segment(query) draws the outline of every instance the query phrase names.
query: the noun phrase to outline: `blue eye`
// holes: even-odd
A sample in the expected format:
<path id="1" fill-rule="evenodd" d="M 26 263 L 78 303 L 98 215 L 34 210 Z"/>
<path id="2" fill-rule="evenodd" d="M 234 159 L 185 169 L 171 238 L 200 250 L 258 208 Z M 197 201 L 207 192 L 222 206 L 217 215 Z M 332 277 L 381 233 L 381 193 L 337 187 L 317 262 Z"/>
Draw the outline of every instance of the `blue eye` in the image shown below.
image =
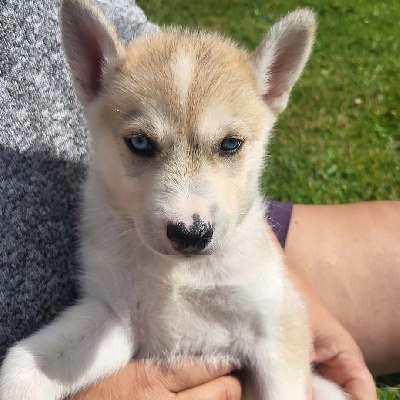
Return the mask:
<path id="1" fill-rule="evenodd" d="M 224 139 L 221 143 L 220 148 L 220 154 L 224 156 L 230 155 L 236 153 L 242 145 L 243 141 L 239 139 L 230 137 Z"/>
<path id="2" fill-rule="evenodd" d="M 129 149 L 134 153 L 140 156 L 149 157 L 153 156 L 155 148 L 151 141 L 144 135 L 134 135 L 136 136 L 132 136 L 125 138 L 125 141 Z"/>

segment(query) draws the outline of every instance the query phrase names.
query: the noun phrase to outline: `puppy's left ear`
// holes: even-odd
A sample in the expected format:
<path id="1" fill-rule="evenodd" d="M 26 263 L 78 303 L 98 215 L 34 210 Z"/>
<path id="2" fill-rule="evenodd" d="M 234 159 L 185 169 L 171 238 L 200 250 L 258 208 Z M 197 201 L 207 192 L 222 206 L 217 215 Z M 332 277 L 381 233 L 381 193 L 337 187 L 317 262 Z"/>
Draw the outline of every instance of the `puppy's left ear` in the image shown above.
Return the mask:
<path id="1" fill-rule="evenodd" d="M 88 0 L 63 0 L 60 13 L 63 44 L 67 59 L 72 72 L 76 92 L 82 104 L 86 106 L 99 95 L 116 68 L 125 56 L 125 47 L 119 39 L 114 27 L 104 14 Z"/>
<path id="2" fill-rule="evenodd" d="M 308 9 L 300 9 L 289 14 L 273 26 L 263 40 L 250 57 L 250 61 L 255 71 L 258 89 L 264 100 L 277 117 L 286 107 L 293 86 L 299 77 L 310 55 L 313 43 L 316 26 L 316 18 L 314 12 Z"/>

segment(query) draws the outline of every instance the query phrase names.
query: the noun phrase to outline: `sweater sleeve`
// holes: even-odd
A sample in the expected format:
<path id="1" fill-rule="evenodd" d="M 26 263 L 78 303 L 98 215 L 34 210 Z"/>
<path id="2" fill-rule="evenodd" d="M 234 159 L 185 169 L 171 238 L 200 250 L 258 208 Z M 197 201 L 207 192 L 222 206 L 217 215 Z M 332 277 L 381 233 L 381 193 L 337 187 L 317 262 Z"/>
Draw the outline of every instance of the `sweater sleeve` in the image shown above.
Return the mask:
<path id="1" fill-rule="evenodd" d="M 78 250 L 77 221 L 79 217 L 80 189 L 89 157 L 88 136 L 81 110 L 73 91 L 69 71 L 62 52 L 58 18 L 60 0 L 0 0 L 0 252 L 0 363 L 8 349 L 13 343 L 29 335 L 51 320 L 63 309 L 75 301 L 79 292 L 77 282 L 78 264 Z M 135 36 L 156 29 L 155 25 L 147 22 L 145 14 L 132 0 L 95 0 L 113 22 L 123 40 L 128 41 Z"/>

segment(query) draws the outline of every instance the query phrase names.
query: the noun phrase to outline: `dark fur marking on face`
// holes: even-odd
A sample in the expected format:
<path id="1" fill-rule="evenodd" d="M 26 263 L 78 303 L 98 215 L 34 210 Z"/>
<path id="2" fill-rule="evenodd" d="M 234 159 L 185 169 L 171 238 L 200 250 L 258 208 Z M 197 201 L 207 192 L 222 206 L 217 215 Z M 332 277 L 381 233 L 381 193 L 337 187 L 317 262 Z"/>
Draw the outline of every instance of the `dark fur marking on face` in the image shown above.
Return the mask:
<path id="1" fill-rule="evenodd" d="M 170 241 L 174 243 L 174 249 L 183 253 L 196 253 L 202 250 L 207 246 L 211 239 L 213 234 L 213 229 L 210 223 L 203 221 L 197 213 L 192 215 L 193 223 L 188 229 L 183 222 L 169 222 L 167 225 L 167 236 Z"/>
<path id="2" fill-rule="evenodd" d="M 192 225 L 190 227 L 190 232 L 197 233 L 195 232 L 200 232 L 202 236 L 206 234 L 207 232 L 211 230 L 212 232 L 212 227 L 209 221 L 207 224 L 200 218 L 199 214 L 195 213 L 192 216 L 193 221 L 194 221 Z"/>

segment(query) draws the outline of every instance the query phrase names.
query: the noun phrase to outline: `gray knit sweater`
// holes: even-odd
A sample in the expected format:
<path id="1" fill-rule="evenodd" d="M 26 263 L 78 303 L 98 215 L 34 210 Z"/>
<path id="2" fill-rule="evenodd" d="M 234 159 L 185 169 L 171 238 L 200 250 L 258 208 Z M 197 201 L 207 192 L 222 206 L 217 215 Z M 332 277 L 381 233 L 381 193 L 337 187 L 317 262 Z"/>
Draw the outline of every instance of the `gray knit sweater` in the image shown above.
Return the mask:
<path id="1" fill-rule="evenodd" d="M 77 297 L 76 224 L 78 220 L 80 189 L 88 159 L 88 136 L 81 110 L 73 91 L 69 72 L 61 48 L 58 18 L 60 0 L 0 0 L 0 363 L 11 343 L 27 336 L 51 320 L 61 310 L 72 303 Z M 122 38 L 127 41 L 136 35 L 157 28 L 146 21 L 144 13 L 135 5 L 134 0 L 96 0 L 116 26 Z"/>

